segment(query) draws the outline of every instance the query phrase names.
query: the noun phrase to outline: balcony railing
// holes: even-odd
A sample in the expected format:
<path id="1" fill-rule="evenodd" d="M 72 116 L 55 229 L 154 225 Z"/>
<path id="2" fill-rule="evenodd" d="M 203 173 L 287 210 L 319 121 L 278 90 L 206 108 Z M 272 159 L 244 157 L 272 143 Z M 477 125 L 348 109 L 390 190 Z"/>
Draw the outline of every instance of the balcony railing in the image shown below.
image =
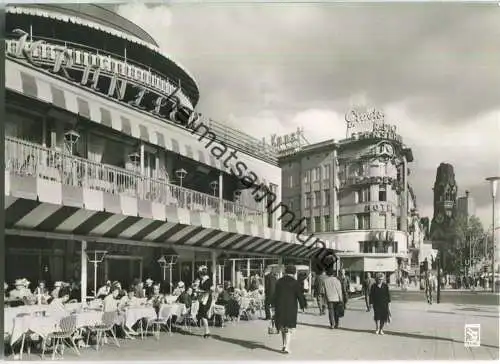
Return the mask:
<path id="1" fill-rule="evenodd" d="M 66 185 L 101 191 L 117 195 L 124 195 L 167 205 L 173 205 L 195 211 L 201 211 L 217 215 L 221 214 L 220 208 L 223 207 L 222 215 L 261 225 L 265 224 L 265 215 L 263 211 L 252 209 L 234 202 L 223 200 L 213 196 L 171 184 L 164 181 L 143 176 L 136 172 L 112 166 L 94 162 L 36 144 L 6 136 L 5 145 L 5 167 L 11 174 L 34 177 L 59 182 Z"/>

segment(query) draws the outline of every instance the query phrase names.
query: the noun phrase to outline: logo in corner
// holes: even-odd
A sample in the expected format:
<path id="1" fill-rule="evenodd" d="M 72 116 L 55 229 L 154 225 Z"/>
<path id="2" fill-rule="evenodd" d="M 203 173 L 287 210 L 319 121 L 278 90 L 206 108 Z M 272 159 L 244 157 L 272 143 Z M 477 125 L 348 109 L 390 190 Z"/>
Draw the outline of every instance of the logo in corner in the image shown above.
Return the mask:
<path id="1" fill-rule="evenodd" d="M 466 324 L 464 327 L 464 346 L 467 347 L 480 347 L 480 324 Z"/>

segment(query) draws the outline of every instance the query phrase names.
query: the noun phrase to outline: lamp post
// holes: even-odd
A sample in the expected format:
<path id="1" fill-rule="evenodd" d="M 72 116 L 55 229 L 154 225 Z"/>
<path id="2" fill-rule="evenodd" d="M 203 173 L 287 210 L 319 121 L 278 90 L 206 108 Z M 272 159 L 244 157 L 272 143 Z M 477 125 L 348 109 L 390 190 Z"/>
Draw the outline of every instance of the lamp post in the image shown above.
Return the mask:
<path id="1" fill-rule="evenodd" d="M 173 254 L 164 255 L 159 258 L 157 262 L 159 263 L 163 271 L 163 281 L 167 280 L 166 279 L 166 270 L 168 267 L 169 271 L 169 290 L 171 295 L 172 293 L 172 266 L 177 263 L 178 255 L 175 253 L 171 253 Z"/>
<path id="2" fill-rule="evenodd" d="M 210 186 L 213 191 L 213 195 L 216 196 L 216 192 L 218 187 L 218 181 L 212 181 L 211 183 L 210 181 Z"/>
<path id="3" fill-rule="evenodd" d="M 97 298 L 97 268 L 99 263 L 102 263 L 107 253 L 107 251 L 100 250 L 96 250 L 94 251 L 88 251 L 87 254 L 88 261 L 94 265 L 94 297 Z"/>
<path id="4" fill-rule="evenodd" d="M 76 144 L 78 141 L 80 137 L 80 135 L 77 131 L 73 130 L 70 130 L 64 134 L 65 141 L 68 143 L 69 147 L 70 154 L 73 155 L 73 148 Z"/>
<path id="5" fill-rule="evenodd" d="M 493 226 L 492 233 L 492 292 L 494 293 L 496 289 L 495 284 L 495 253 L 496 255 L 495 228 L 496 223 L 495 219 L 496 199 L 496 195 L 498 184 L 500 177 L 487 177 L 486 181 L 490 182 L 492 202 L 492 222 Z"/>
<path id="6" fill-rule="evenodd" d="M 181 169 L 175 171 L 175 173 L 177 177 L 180 181 L 180 187 L 183 187 L 183 180 L 186 176 L 188 173 L 185 169 L 181 168 Z"/>

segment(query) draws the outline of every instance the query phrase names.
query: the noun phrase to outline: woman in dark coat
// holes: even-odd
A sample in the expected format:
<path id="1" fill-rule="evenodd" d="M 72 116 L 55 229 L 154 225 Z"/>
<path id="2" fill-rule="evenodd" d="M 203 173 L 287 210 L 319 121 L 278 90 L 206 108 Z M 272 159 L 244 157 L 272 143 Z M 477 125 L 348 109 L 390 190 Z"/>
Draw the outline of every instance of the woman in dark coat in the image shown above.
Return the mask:
<path id="1" fill-rule="evenodd" d="M 277 329 L 281 331 L 283 343 L 282 350 L 283 353 L 288 353 L 290 352 L 289 348 L 291 336 L 291 330 L 296 328 L 297 320 L 298 304 L 302 310 L 305 307 L 306 303 L 302 288 L 299 283 L 295 278 L 296 272 L 296 267 L 292 265 L 285 267 L 285 275 L 276 282 L 276 285 L 273 300 L 273 305 L 275 309 L 275 324 Z"/>
<path id="2" fill-rule="evenodd" d="M 370 300 L 369 298 L 370 307 L 373 307 L 374 314 L 374 318 L 376 325 L 376 334 L 384 335 L 383 328 L 385 323 L 389 321 L 391 313 L 390 312 L 390 304 L 391 300 L 388 286 L 384 281 L 384 275 L 380 273 L 377 277 L 376 284 L 372 285 L 370 293 Z"/>

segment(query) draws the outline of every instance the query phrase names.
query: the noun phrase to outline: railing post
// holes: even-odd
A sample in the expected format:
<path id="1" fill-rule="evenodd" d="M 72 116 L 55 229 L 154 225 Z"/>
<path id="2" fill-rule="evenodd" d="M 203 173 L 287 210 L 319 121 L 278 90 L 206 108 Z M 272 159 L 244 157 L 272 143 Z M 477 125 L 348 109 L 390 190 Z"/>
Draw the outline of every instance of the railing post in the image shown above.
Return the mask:
<path id="1" fill-rule="evenodd" d="M 219 190 L 219 214 L 223 215 L 224 213 L 224 209 L 223 190 L 223 173 L 224 172 L 220 171 L 219 176 L 219 184 L 218 182 Z"/>

